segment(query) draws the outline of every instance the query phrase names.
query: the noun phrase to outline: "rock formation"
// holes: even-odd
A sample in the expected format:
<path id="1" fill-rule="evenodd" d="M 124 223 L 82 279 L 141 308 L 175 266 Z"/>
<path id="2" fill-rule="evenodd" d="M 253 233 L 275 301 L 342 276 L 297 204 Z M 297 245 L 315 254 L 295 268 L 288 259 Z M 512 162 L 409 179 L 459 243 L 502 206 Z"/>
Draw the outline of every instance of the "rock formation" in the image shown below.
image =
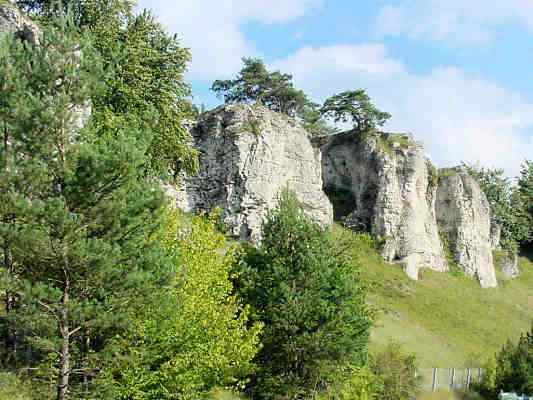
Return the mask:
<path id="1" fill-rule="evenodd" d="M 12 1 L 10 1 L 6 4 L 0 5 L 0 34 L 15 34 L 15 36 L 35 44 L 39 42 L 40 31 L 37 25 L 19 11 Z"/>
<path id="2" fill-rule="evenodd" d="M 287 188 L 294 192 L 306 212 L 321 224 L 330 224 L 333 219 L 332 206 L 322 190 L 323 185 L 320 168 L 321 151 L 312 146 L 307 132 L 289 117 L 272 112 L 262 106 L 240 105 L 227 105 L 203 115 L 198 124 L 191 131 L 200 159 L 200 170 L 196 176 L 184 178 L 182 187 L 174 188 L 172 195 L 176 198 L 177 206 L 187 211 L 204 212 L 219 207 L 222 211 L 222 218 L 232 235 L 244 239 L 259 240 L 262 222 L 268 211 L 277 205 L 281 191 Z"/>
<path id="3" fill-rule="evenodd" d="M 426 158 L 422 146 L 407 136 L 377 133 L 361 138 L 355 131 L 332 136 L 322 147 L 324 156 L 322 164 L 325 189 L 333 203 L 336 217 L 345 219 L 347 224 L 370 231 L 383 240 L 382 255 L 389 262 L 399 262 L 411 278 L 417 279 L 419 269 L 425 267 L 440 271 L 447 271 L 447 266 L 439 237 L 434 208 L 436 189 L 436 179 L 434 169 Z"/>
<path id="4" fill-rule="evenodd" d="M 492 254 L 491 229 L 491 216 L 490 205 L 475 179 L 459 169 L 446 169 L 439 172 L 439 182 L 437 192 L 436 213 L 439 226 L 443 234 L 447 236 L 450 249 L 456 262 L 466 275 L 477 278 L 482 287 L 493 287 L 497 286 Z"/>
<path id="5" fill-rule="evenodd" d="M 491 250 L 497 234 L 491 226 L 490 209 L 486 198 L 475 180 L 460 170 L 437 171 L 425 156 L 423 146 L 407 135 L 380 133 L 361 135 L 351 132 L 310 140 L 305 130 L 293 119 L 256 105 L 225 105 L 205 114 L 190 130 L 200 158 L 200 171 L 194 176 L 184 178 L 180 186 L 167 188 L 179 208 L 194 212 L 207 212 L 217 207 L 221 209 L 223 221 L 234 237 L 255 241 L 260 240 L 261 225 L 268 211 L 277 205 L 280 192 L 286 188 L 294 191 L 304 210 L 318 222 L 324 225 L 332 223 L 333 217 L 356 229 L 368 230 L 382 241 L 382 254 L 386 261 L 401 264 L 409 277 L 417 280 L 420 268 L 429 268 L 438 271 L 448 271 L 449 256 L 469 276 L 477 278 L 483 287 L 494 287 L 496 283 Z"/>
<path id="6" fill-rule="evenodd" d="M 520 269 L 518 263 L 518 254 L 513 251 L 507 251 L 503 250 L 501 254 L 499 261 L 500 261 L 500 267 L 502 272 L 506 278 L 510 279 L 514 279 L 520 275 Z"/>

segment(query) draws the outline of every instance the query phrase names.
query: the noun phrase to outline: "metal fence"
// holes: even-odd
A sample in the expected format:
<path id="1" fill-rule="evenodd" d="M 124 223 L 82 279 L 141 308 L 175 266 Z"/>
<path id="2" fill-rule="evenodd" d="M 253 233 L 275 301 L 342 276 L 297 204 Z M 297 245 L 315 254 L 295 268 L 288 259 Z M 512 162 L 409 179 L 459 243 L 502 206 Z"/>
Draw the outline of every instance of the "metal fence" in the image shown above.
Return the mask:
<path id="1" fill-rule="evenodd" d="M 500 392 L 499 397 L 498 395 L 499 400 L 533 400 L 533 396 L 529 397 L 525 395 L 519 395 L 515 393 L 510 393 Z"/>
<path id="2" fill-rule="evenodd" d="M 422 369 L 418 371 L 418 375 L 421 376 L 422 386 L 422 390 L 427 391 L 450 390 L 468 390 L 473 383 L 482 381 L 483 377 L 483 369 L 479 368 L 433 368 L 431 369 Z"/>

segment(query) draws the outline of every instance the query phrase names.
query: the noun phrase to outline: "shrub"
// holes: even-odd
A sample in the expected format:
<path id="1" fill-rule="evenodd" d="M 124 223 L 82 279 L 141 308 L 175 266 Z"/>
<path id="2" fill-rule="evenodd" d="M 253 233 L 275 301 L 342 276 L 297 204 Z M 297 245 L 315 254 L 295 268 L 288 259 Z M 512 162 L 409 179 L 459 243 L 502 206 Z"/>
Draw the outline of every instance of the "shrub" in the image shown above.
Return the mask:
<path id="1" fill-rule="evenodd" d="M 390 343 L 383 351 L 374 356 L 371 362 L 371 368 L 375 375 L 381 380 L 382 384 L 381 392 L 378 397 L 383 400 L 409 400 L 415 397 L 419 390 L 421 382 L 416 373 L 417 367 L 415 355 L 405 353 L 400 345 L 396 343 Z"/>
<path id="2" fill-rule="evenodd" d="M 499 391 L 510 392 L 515 392 L 519 394 L 533 395 L 533 325 L 531 331 L 522 335 L 516 344 L 509 341 L 505 344 L 494 360 L 490 360 L 485 367 L 485 378 L 477 389 L 483 395 L 488 398 L 497 398 Z"/>
<path id="3" fill-rule="evenodd" d="M 30 389 L 15 375 L 10 373 L 0 373 L 0 400 L 31 400 L 32 398 L 30 393 Z"/>

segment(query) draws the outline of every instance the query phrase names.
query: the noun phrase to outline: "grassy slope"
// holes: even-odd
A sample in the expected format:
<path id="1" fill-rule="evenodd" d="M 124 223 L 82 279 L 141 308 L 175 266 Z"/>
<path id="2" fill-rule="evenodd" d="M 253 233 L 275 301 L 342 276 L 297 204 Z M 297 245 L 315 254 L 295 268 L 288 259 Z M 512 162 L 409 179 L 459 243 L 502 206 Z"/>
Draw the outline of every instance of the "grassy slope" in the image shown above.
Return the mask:
<path id="1" fill-rule="evenodd" d="M 508 338 L 516 339 L 521 333 L 528 330 L 533 319 L 533 263 L 523 258 L 519 261 L 523 274 L 517 280 L 506 280 L 500 275 L 500 286 L 495 289 L 481 289 L 475 281 L 462 276 L 423 270 L 419 282 L 410 281 L 398 266 L 387 264 L 380 257 L 370 242 L 363 237 L 354 235 L 337 227 L 334 232 L 340 243 L 348 236 L 353 236 L 350 252 L 358 258 L 362 267 L 362 277 L 369 286 L 369 303 L 377 310 L 377 323 L 373 331 L 371 347 L 377 349 L 392 340 L 403 343 L 407 350 L 416 354 L 422 368 L 443 367 L 479 366 L 481 360 L 496 352 Z"/>

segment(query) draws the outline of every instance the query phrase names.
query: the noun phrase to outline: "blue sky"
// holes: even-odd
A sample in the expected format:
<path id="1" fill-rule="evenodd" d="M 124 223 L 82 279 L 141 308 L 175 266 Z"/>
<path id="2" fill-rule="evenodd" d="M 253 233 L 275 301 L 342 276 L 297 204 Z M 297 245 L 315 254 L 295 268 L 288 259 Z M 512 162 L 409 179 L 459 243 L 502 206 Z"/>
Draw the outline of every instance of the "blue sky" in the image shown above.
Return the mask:
<path id="1" fill-rule="evenodd" d="M 455 165 L 464 160 L 492 167 L 505 168 L 510 176 L 517 174 L 521 162 L 526 158 L 533 159 L 533 0 L 197 0 L 141 0 L 139 6 L 152 9 L 169 31 L 177 33 L 184 45 L 191 48 L 193 58 L 188 75 L 196 101 L 214 107 L 218 102 L 209 89 L 213 80 L 233 77 L 240 67 L 240 58 L 244 56 L 259 56 L 272 68 L 293 74 L 295 85 L 306 91 L 316 102 L 345 89 L 365 88 L 379 107 L 394 115 L 385 129 L 409 132 L 425 144 L 429 157 L 440 166 Z"/>

